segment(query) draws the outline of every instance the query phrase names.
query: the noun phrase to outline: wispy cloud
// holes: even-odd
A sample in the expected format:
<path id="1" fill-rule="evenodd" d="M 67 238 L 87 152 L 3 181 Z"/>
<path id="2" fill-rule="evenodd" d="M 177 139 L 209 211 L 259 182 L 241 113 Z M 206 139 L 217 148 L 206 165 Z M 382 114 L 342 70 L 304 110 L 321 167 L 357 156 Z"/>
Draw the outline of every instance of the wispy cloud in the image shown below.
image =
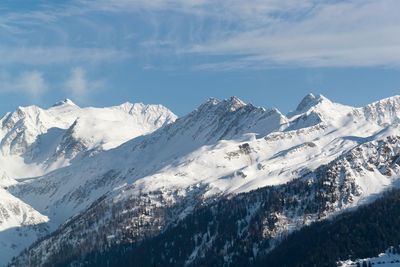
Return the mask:
<path id="1" fill-rule="evenodd" d="M 0 47 L 0 64 L 47 64 L 92 62 L 118 60 L 133 57 L 144 57 L 152 64 L 162 56 L 168 57 L 183 58 L 185 63 L 192 64 L 195 69 L 227 70 L 245 68 L 265 68 L 285 66 L 316 67 L 331 67 L 398 66 L 400 61 L 400 17 L 398 13 L 400 2 L 396 0 L 269 0 L 233 0 L 229 1 L 211 0 L 101 0 L 95 1 L 75 0 L 62 5 L 50 5 L 27 12 L 9 12 L 0 18 L 0 28 L 20 38 L 18 31 L 30 30 L 32 25 L 46 28 L 51 23 L 60 32 L 66 31 L 66 41 L 46 46 L 41 43 L 20 45 L 23 41 L 19 40 L 17 46 L 11 45 Z M 82 36 L 76 39 L 71 32 L 64 29 L 60 20 L 71 17 L 76 18 L 77 23 L 97 25 L 90 28 L 91 37 Z M 106 28 L 121 35 L 136 36 L 125 42 L 119 39 L 119 45 L 113 47 L 113 40 L 105 40 L 100 38 Z M 110 26 L 113 20 L 102 21 L 97 19 L 105 15 L 119 18 L 135 12 L 135 16 L 126 16 L 126 21 Z M 134 23 L 129 17 L 138 18 Z M 89 17 L 97 22 L 89 21 Z"/>
<path id="2" fill-rule="evenodd" d="M 85 98 L 87 93 L 88 87 L 87 81 L 86 78 L 86 73 L 84 69 L 80 67 L 75 67 L 77 68 L 72 69 L 70 77 L 66 84 L 66 86 L 69 92 L 76 98 Z"/>
<path id="3" fill-rule="evenodd" d="M 25 91 L 33 97 L 36 98 L 40 97 L 46 90 L 47 86 L 42 74 L 40 72 L 36 71 L 32 71 L 30 72 L 26 72 L 22 73 L 16 84 L 20 89 Z"/>
<path id="4" fill-rule="evenodd" d="M 90 94 L 99 89 L 104 85 L 102 81 L 98 80 L 89 80 L 85 69 L 81 67 L 76 67 L 71 70 L 70 76 L 66 82 L 65 87 L 69 95 L 79 102 L 86 102 Z"/>
<path id="5" fill-rule="evenodd" d="M 400 18 L 396 11 L 400 6 L 399 2 L 390 0 L 381 1 L 338 1 L 316 5 L 305 15 L 300 15 L 295 19 L 287 18 L 271 24 L 260 25 L 250 29 L 235 33 L 224 39 L 218 38 L 212 39 L 200 44 L 194 44 L 189 48 L 188 52 L 201 55 L 214 55 L 235 56 L 234 59 L 217 62 L 202 64 L 199 68 L 224 69 L 229 69 L 249 67 L 305 66 L 309 67 L 378 66 L 400 66 Z"/>
<path id="6" fill-rule="evenodd" d="M 94 63 L 101 62 L 113 62 L 129 58 L 132 54 L 123 48 L 116 48 L 113 44 L 113 40 L 110 40 L 106 43 L 95 38 L 106 28 L 106 23 L 97 26 L 96 22 L 102 23 L 97 20 L 92 23 L 85 17 L 91 15 L 95 10 L 87 7 L 78 1 L 69 1 L 62 4 L 56 3 L 49 4 L 32 2 L 26 5 L 33 5 L 29 8 L 15 8 L 11 10 L 5 9 L 0 10 L 0 37 L 2 40 L 0 47 L 0 65 L 18 64 L 33 65 L 68 64 Z"/>
<path id="7" fill-rule="evenodd" d="M 0 73 L 0 93 L 22 94 L 34 99 L 40 99 L 42 95 L 48 92 L 49 86 L 42 72 L 36 70 L 24 71 L 17 73 L 12 73 L 2 70 Z M 103 88 L 105 84 L 103 80 L 96 79 L 89 77 L 86 70 L 82 67 L 75 67 L 70 70 L 69 77 L 64 81 L 62 81 L 55 87 L 64 88 L 68 96 L 81 103 L 85 103 L 92 94 Z"/>
<path id="8" fill-rule="evenodd" d="M 18 64 L 35 65 L 44 65 L 66 63 L 77 63 L 82 62 L 89 63 L 107 61 L 117 61 L 117 60 L 129 58 L 129 53 L 114 49 L 86 48 L 76 48 L 64 46 L 65 47 L 0 47 L 0 65 Z"/>
<path id="9" fill-rule="evenodd" d="M 46 91 L 48 87 L 42 73 L 34 70 L 32 71 L 26 71 L 14 76 L 4 71 L 0 73 L 0 92 L 7 93 L 26 94 L 35 99 L 37 99 Z"/>
<path id="10" fill-rule="evenodd" d="M 157 47 L 171 54 L 171 47 L 175 49 L 175 53 L 203 58 L 204 62 L 194 68 L 204 69 L 226 70 L 251 67 L 260 68 L 285 66 L 330 67 L 398 66 L 400 62 L 400 18 L 398 14 L 400 3 L 396 0 L 383 0 L 379 1 L 367 0 L 257 0 L 253 1 L 239 0 L 226 1 L 194 0 L 134 1 L 122 0 L 96 1 L 97 8 L 109 12 L 145 10 L 155 12 L 173 11 L 171 17 L 175 16 L 181 23 L 175 28 L 173 19 L 160 16 L 155 17 L 159 25 L 166 21 L 171 24 L 171 29 L 166 29 L 164 33 L 154 35 L 151 40 L 145 40 L 141 43 L 158 52 Z M 165 48 L 164 43 L 173 44 Z"/>

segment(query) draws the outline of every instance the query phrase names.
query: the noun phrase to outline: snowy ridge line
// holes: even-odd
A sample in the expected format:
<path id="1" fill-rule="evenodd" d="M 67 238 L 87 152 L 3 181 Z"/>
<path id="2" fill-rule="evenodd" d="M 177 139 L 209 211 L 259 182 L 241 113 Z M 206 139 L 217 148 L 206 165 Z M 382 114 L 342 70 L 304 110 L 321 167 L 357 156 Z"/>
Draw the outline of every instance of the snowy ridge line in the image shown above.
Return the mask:
<path id="1" fill-rule="evenodd" d="M 313 174 L 321 167 L 339 159 L 344 163 L 333 172 L 348 178 L 348 184 L 340 186 L 341 180 L 333 180 L 339 183 L 331 188 L 341 202 L 329 204 L 328 211 L 344 209 L 349 200 L 356 206 L 372 195 L 378 196 L 384 188 L 390 187 L 396 180 L 398 169 L 389 164 L 391 160 L 375 142 L 369 148 L 361 145 L 379 140 L 386 145 L 393 155 L 397 153 L 386 137 L 399 135 L 400 97 L 395 97 L 376 102 L 363 108 L 355 108 L 335 103 L 322 96 L 307 95 L 295 112 L 287 116 L 274 109 L 266 109 L 247 104 L 235 97 L 224 100 L 211 99 L 189 114 L 176 120 L 168 111 L 156 106 L 146 109 L 142 105 L 124 104 L 120 106 L 102 109 L 87 108 L 84 112 L 95 117 L 74 117 L 77 111 L 82 109 L 68 102 L 43 111 L 35 108 L 34 115 L 10 120 L 5 124 L 21 128 L 47 130 L 41 126 L 50 127 L 42 121 L 52 120 L 61 125 L 66 118 L 71 119 L 62 130 L 48 131 L 33 141 L 35 149 L 25 145 L 30 139 L 23 134 L 16 137 L 22 148 L 20 157 L 47 164 L 45 174 L 32 179 L 8 181 L 7 191 L 49 219 L 47 226 L 51 232 L 78 214 L 89 212 L 88 207 L 105 194 L 110 202 L 100 205 L 101 209 L 90 208 L 91 214 L 95 214 L 93 225 L 101 225 L 113 241 L 129 240 L 132 233 L 141 234 L 141 227 L 152 221 L 161 227 L 165 222 L 184 218 L 206 199 L 212 199 L 217 202 L 227 196 L 232 196 L 265 187 L 278 187 L 300 177 Z M 97 236 L 82 223 L 80 227 L 91 234 L 79 242 L 89 242 Z M 121 215 L 120 228 L 112 227 L 110 215 Z M 135 131 L 119 127 L 120 123 L 126 124 L 132 118 Z M 133 134 L 144 129 L 146 133 L 136 137 L 127 137 L 125 133 Z M 22 248 L 16 247 L 3 261 L 19 253 Z M 353 160 L 340 157 L 346 154 L 350 151 L 355 155 Z M 165 211 L 174 203 L 178 203 L 179 209 Z M 289 221 L 290 216 L 277 216 L 277 220 Z M 35 172 L 26 163 L 21 170 Z M 128 203 L 133 200 L 141 209 L 136 209 Z M 115 127 L 120 130 L 109 134 L 107 130 Z M 156 112 L 143 117 L 149 109 Z M 144 127 L 143 123 L 149 127 L 157 127 L 154 131 Z M 160 212 L 172 212 L 161 217 Z M 364 163 L 367 158 L 375 163 Z M 158 229 L 147 229 L 155 234 Z M 42 147 L 53 148 L 43 152 Z M 122 144 L 121 139 L 131 138 Z"/>
<path id="2" fill-rule="evenodd" d="M 77 157 L 82 157 L 89 151 L 93 152 L 111 149 L 135 137 L 149 133 L 174 121 L 177 117 L 166 108 L 160 105 L 150 105 L 126 103 L 116 106 L 105 108 L 79 107 L 67 98 L 47 109 L 43 109 L 36 106 L 18 107 L 16 111 L 8 113 L 0 120 L 0 168 L 9 176 L 15 179 L 42 175 L 55 169 L 68 165 Z"/>

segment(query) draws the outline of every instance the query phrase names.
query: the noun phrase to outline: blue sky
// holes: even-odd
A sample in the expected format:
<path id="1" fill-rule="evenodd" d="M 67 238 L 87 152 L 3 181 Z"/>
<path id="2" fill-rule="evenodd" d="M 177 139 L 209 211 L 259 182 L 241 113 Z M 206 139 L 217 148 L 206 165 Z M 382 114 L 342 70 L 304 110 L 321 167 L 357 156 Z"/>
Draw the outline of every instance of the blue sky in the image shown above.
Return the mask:
<path id="1" fill-rule="evenodd" d="M 117 104 L 127 101 L 164 104 L 179 115 L 185 114 L 210 97 L 226 98 L 235 94 L 247 102 L 266 107 L 276 107 L 285 112 L 292 110 L 307 92 L 320 93 L 338 102 L 359 106 L 400 92 L 400 17 L 398 13 L 400 2 L 396 0 L 229 0 L 108 0 L 86 1 L 81 0 L 59 1 L 12 0 L 0 2 L 0 113 L 12 110 L 17 106 L 34 104 L 48 106 L 61 99 L 68 98 L 81 105 L 103 106 Z"/>

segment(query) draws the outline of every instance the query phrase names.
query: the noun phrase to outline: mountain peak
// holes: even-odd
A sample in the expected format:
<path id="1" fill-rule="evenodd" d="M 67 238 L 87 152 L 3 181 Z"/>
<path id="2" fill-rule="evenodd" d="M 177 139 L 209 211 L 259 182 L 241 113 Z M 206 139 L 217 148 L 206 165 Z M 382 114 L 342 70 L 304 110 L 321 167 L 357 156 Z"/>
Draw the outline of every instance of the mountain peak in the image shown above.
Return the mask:
<path id="1" fill-rule="evenodd" d="M 220 103 L 221 101 L 219 99 L 212 97 L 210 98 L 205 102 L 201 105 L 204 106 L 214 106 Z"/>
<path id="2" fill-rule="evenodd" d="M 324 96 L 320 94 L 316 95 L 309 93 L 303 98 L 297 107 L 295 111 L 289 112 L 286 116 L 291 117 L 304 113 L 308 111 L 312 108 L 322 103 L 325 103 L 332 104 L 332 103 L 329 99 Z"/>
<path id="3" fill-rule="evenodd" d="M 381 105 L 385 105 L 397 103 L 400 103 L 400 95 L 396 95 L 394 96 L 393 96 L 381 99 L 372 103 L 366 106 Z"/>
<path id="4" fill-rule="evenodd" d="M 201 109 L 205 107 L 209 108 L 212 107 L 222 108 L 226 109 L 230 111 L 235 111 L 247 105 L 246 104 L 246 103 L 242 101 L 242 100 L 235 96 L 233 96 L 229 98 L 222 101 L 216 98 L 209 98 L 206 102 L 201 105 L 199 109 Z"/>
<path id="5" fill-rule="evenodd" d="M 230 111 L 235 111 L 247 105 L 246 104 L 246 103 L 242 101 L 242 100 L 235 96 L 233 96 L 228 99 L 224 101 L 227 105 L 229 107 Z"/>
<path id="6" fill-rule="evenodd" d="M 78 106 L 71 100 L 72 99 L 66 98 L 63 100 L 55 103 L 52 107 L 67 105 L 74 106 Z"/>
<path id="7" fill-rule="evenodd" d="M 311 103 L 315 101 L 316 98 L 314 94 L 310 93 L 306 95 L 299 104 L 296 109 L 297 110 L 302 110 L 306 107 Z"/>
<path id="8" fill-rule="evenodd" d="M 372 103 L 362 108 L 361 107 L 362 112 L 367 120 L 376 122 L 380 125 L 387 125 L 398 122 L 400 117 L 400 96 L 397 95 L 392 97 L 386 98 Z"/>
<path id="9" fill-rule="evenodd" d="M 322 95 L 319 94 L 315 96 L 314 94 L 310 93 L 305 96 L 297 107 L 296 110 L 296 112 L 300 112 L 301 113 L 306 111 L 312 107 L 322 102 L 323 101 L 329 101 L 329 99 L 328 99 Z"/>

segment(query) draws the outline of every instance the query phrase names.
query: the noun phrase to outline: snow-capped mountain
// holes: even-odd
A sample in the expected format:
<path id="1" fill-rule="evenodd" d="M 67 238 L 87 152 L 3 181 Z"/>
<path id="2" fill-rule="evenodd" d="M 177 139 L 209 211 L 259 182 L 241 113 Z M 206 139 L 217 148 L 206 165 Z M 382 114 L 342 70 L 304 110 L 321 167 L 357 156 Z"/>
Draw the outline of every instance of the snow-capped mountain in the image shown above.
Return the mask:
<path id="1" fill-rule="evenodd" d="M 225 100 L 210 99 L 189 114 L 172 122 L 174 118 L 163 113 L 155 131 L 135 138 L 122 135 L 127 130 L 124 119 L 116 120 L 120 126 L 114 126 L 115 121 L 99 122 L 95 115 L 72 120 L 58 137 L 57 146 L 41 160 L 56 170 L 32 179 L 26 179 L 8 187 L 7 191 L 49 219 L 45 224 L 54 233 L 38 242 L 13 263 L 23 267 L 29 262 L 39 265 L 67 261 L 82 253 L 94 251 L 117 244 L 134 242 L 158 235 L 180 225 L 188 215 L 195 216 L 199 207 L 210 207 L 214 221 L 218 220 L 224 199 L 248 199 L 247 204 L 233 204 L 246 207 L 243 213 L 235 214 L 237 229 L 241 234 L 235 238 L 246 238 L 254 215 L 264 220 L 260 242 L 267 240 L 272 244 L 264 249 L 256 248 L 253 257 L 257 257 L 257 251 L 265 253 L 285 235 L 314 221 L 330 217 L 342 211 L 371 201 L 388 188 L 399 185 L 400 172 L 399 167 L 400 143 L 399 138 L 400 97 L 396 96 L 359 108 L 337 104 L 320 95 L 316 96 L 310 94 L 305 97 L 294 111 L 285 116 L 276 109 L 266 109 L 247 104 L 235 97 Z M 197 262 L 210 248 L 230 250 L 229 246 L 220 248 L 212 239 L 194 248 L 185 261 L 189 264 Z M 121 111 L 126 116 L 137 113 L 137 107 L 125 104 L 108 109 Z M 295 200 L 302 205 L 295 206 L 267 208 L 267 203 L 287 203 Z M 16 146 L 5 151 L 27 154 L 27 146 Z M 83 153 L 90 153 L 91 157 L 81 157 L 66 164 L 58 162 L 77 157 Z M 107 130 L 115 127 L 122 130 L 109 136 Z M 141 117 L 134 120 L 138 124 L 149 121 Z M 76 108 L 68 103 L 67 114 Z M 88 129 L 97 129 L 89 137 L 87 133 Z M 66 104 L 62 104 L 49 109 L 58 109 Z M 65 248 L 69 249 L 69 255 L 64 255 Z M 24 136 L 17 140 L 30 140 Z M 120 115 L 110 114 L 110 119 Z"/>
<path id="2" fill-rule="evenodd" d="M 17 198 L 8 192 L 7 188 L 18 183 L 23 178 L 42 175 L 52 170 L 68 165 L 75 159 L 80 159 L 117 146 L 135 137 L 149 133 L 174 121 L 177 117 L 166 108 L 160 105 L 150 105 L 125 103 L 121 105 L 107 108 L 80 108 L 70 100 L 66 99 L 46 109 L 35 106 L 19 107 L 15 112 L 5 114 L 0 122 L 1 129 L 0 134 L 0 169 L 2 173 L 0 177 L 0 207 L 1 251 L 0 264 L 5 263 L 6 255 L 13 255 L 44 234 L 47 227 L 37 227 L 49 221 L 47 216 L 43 215 L 28 204 Z M 14 238 L 24 235 L 25 239 Z"/>
<path id="3" fill-rule="evenodd" d="M 57 103 L 48 109 L 44 109 L 36 106 L 22 107 L 11 113 L 7 113 L 0 121 L 1 128 L 0 133 L 0 168 L 9 176 L 13 178 L 23 178 L 42 175 L 54 169 L 67 165 L 78 155 L 82 156 L 86 152 L 94 152 L 113 148 L 133 138 L 153 131 L 175 120 L 176 116 L 163 106 L 125 103 L 121 105 L 107 108 L 81 108 L 68 99 Z"/>
<path id="4" fill-rule="evenodd" d="M 94 202 L 88 209 L 61 226 L 57 232 L 30 249 L 29 254 L 23 255 L 38 264 L 42 264 L 43 257 L 48 262 L 63 264 L 63 248 L 68 247 L 76 255 L 89 248 L 103 249 L 108 246 L 134 242 L 164 232 L 168 239 L 161 238 L 164 243 L 157 241 L 151 247 L 168 245 L 168 250 L 159 249 L 161 258 L 168 259 L 183 248 L 181 244 L 198 244 L 194 246 L 185 245 L 185 249 L 188 254 L 179 253 L 181 258 L 173 260 L 184 260 L 185 265 L 192 266 L 202 265 L 203 256 L 214 251 L 226 250 L 225 255 L 233 265 L 239 255 L 255 259 L 256 255 L 248 247 L 245 255 L 241 243 L 254 245 L 254 249 L 261 255 L 271 249 L 282 238 L 294 230 L 318 220 L 327 218 L 349 208 L 372 201 L 377 195 L 397 182 L 400 176 L 400 165 L 391 159 L 399 157 L 400 137 L 395 138 L 389 137 L 379 141 L 368 142 L 353 149 L 329 163 L 286 184 L 273 187 L 267 187 L 227 200 L 223 198 L 219 201 L 204 197 L 209 189 L 204 185 L 196 185 L 191 188 L 169 190 L 165 187 L 157 191 L 138 193 L 138 189 L 134 186 L 120 188 Z M 209 240 L 230 240 L 228 245 L 223 242 L 209 243 L 198 243 L 197 238 L 207 236 Z M 167 263 L 159 259 L 159 263 L 166 266 L 183 265 L 178 262 Z M 176 241 L 176 233 L 188 233 Z M 205 210 L 196 211 L 196 205 L 204 206 Z M 223 227 L 212 227 L 216 224 L 226 225 Z M 229 226 L 230 231 L 224 228 Z M 189 214 L 189 219 L 184 219 Z"/>
<path id="5" fill-rule="evenodd" d="M 354 108 L 344 105 L 333 102 L 321 95 L 314 96 L 313 94 L 309 94 L 305 96 L 298 106 L 295 111 L 289 113 L 288 116 L 292 123 L 292 128 L 303 128 L 313 126 L 322 123 L 328 123 L 337 127 L 341 127 L 347 119 L 347 115 L 352 112 Z"/>
<path id="6" fill-rule="evenodd" d="M 244 104 L 235 98 L 219 102 L 213 99 L 200 106 L 197 110 L 151 134 L 134 139 L 119 147 L 79 161 L 72 165 L 27 182 L 21 183 L 12 188 L 13 192 L 29 203 L 36 203 L 34 207 L 46 214 L 52 214 L 53 220 L 58 223 L 63 221 L 85 207 L 96 199 L 118 186 L 135 182 L 141 183 L 143 179 L 151 181 L 155 186 L 145 185 L 143 190 L 148 191 L 165 186 L 172 188 L 192 185 L 206 178 L 197 175 L 194 168 L 203 168 L 197 165 L 201 160 L 193 160 L 202 156 L 206 145 L 214 146 L 216 142 L 225 136 L 232 138 L 240 138 L 239 141 L 232 141 L 235 147 L 241 139 L 254 137 L 243 137 L 241 133 L 246 133 L 258 127 L 266 132 L 278 129 L 285 123 L 284 116 L 275 110 L 267 110 Z M 183 179 L 176 179 L 181 164 L 188 165 L 192 174 L 186 178 L 184 172 L 180 175 Z M 221 175 L 230 174 L 233 166 L 227 170 L 221 169 Z M 218 162 L 211 158 L 211 166 L 214 170 Z M 173 179 L 169 179 L 171 175 L 167 170 L 174 165 L 172 175 Z M 218 156 L 227 157 L 225 149 L 222 150 Z M 159 172 L 163 178 L 155 179 L 151 178 Z M 248 162 L 248 158 L 241 163 L 244 167 Z"/>

